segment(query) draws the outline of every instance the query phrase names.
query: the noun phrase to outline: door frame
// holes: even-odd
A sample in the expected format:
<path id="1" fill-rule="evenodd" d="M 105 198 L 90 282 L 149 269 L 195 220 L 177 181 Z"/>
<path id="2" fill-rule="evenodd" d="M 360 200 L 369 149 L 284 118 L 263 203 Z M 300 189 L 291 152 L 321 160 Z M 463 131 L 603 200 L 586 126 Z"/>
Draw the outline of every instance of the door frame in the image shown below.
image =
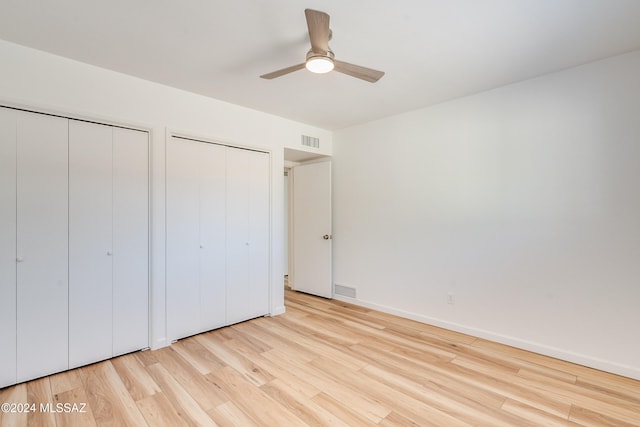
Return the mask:
<path id="1" fill-rule="evenodd" d="M 293 207 L 294 192 L 293 188 L 295 184 L 295 173 L 294 168 L 296 166 L 327 162 L 332 160 L 332 156 L 328 155 L 323 155 L 319 156 L 314 153 L 314 156 L 308 160 L 295 162 L 285 160 L 284 170 L 288 171 L 288 201 L 287 205 L 288 213 L 288 222 L 287 226 L 288 230 L 288 261 L 289 267 L 288 282 L 291 290 L 296 291 L 295 281 L 294 256 L 295 258 L 294 235 L 294 219 L 295 213 Z M 333 272 L 330 266 L 331 288 L 331 298 L 334 298 L 332 278 Z M 332 234 L 332 230 L 330 230 L 330 234 Z"/>

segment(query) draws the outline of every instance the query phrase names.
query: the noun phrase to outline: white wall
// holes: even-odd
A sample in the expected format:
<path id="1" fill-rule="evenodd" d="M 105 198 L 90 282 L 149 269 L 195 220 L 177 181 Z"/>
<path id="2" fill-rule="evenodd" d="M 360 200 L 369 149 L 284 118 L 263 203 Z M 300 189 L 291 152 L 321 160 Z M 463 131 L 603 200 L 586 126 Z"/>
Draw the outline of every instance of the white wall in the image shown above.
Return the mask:
<path id="1" fill-rule="evenodd" d="M 283 185 L 284 147 L 299 148 L 301 134 L 313 135 L 323 139 L 322 153 L 331 154 L 331 132 L 249 109 L 52 55 L 6 42 L 0 40 L 0 104 L 25 107 L 41 111 L 51 111 L 68 115 L 144 127 L 152 130 L 151 153 L 152 188 L 151 215 L 152 228 L 151 265 L 151 298 L 152 348 L 167 345 L 165 325 L 164 194 L 165 136 L 173 130 L 183 134 L 271 151 L 271 223 L 271 280 L 272 284 L 271 307 L 272 314 L 284 313 L 283 278 Z"/>
<path id="2" fill-rule="evenodd" d="M 334 283 L 357 288 L 357 303 L 640 379 L 640 172 L 640 51 L 618 57 L 336 132 L 334 136 Z M 447 304 L 447 293 L 454 293 L 454 305 Z"/>

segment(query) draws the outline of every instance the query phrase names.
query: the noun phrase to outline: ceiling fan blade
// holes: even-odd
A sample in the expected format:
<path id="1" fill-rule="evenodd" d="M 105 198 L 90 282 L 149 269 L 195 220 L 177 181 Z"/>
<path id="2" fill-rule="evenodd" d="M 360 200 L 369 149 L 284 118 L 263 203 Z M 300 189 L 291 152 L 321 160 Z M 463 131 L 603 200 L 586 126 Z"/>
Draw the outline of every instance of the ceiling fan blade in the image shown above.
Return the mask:
<path id="1" fill-rule="evenodd" d="M 330 36 L 330 18 L 327 13 L 310 9 L 305 9 L 305 14 L 307 22 L 309 37 L 313 52 L 326 54 L 328 52 L 329 48 L 328 44 Z"/>
<path id="2" fill-rule="evenodd" d="M 305 68 L 305 64 L 303 63 L 299 64 L 282 69 L 269 73 L 260 76 L 261 78 L 266 79 L 272 79 L 291 73 L 299 70 Z"/>
<path id="3" fill-rule="evenodd" d="M 337 60 L 334 60 L 335 67 L 334 70 L 372 83 L 377 82 L 385 73 L 381 71 L 376 70 L 360 66 Z"/>

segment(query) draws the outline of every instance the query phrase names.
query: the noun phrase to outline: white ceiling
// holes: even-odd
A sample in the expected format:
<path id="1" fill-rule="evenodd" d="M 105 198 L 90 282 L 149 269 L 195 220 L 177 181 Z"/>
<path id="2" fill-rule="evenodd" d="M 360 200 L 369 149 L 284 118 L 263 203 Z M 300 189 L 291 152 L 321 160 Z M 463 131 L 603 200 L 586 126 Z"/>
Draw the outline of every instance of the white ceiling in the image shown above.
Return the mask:
<path id="1" fill-rule="evenodd" d="M 0 39 L 20 44 L 182 89 L 332 130 L 425 106 L 640 48 L 640 0 L 310 0 L 303 2 L 296 0 L 0 0 Z M 260 79 L 258 75 L 303 62 L 309 44 L 304 13 L 306 7 L 329 12 L 334 36 L 330 44 L 338 59 L 385 71 L 386 75 L 374 85 L 342 74 L 314 75 L 304 70 L 273 80 Z"/>

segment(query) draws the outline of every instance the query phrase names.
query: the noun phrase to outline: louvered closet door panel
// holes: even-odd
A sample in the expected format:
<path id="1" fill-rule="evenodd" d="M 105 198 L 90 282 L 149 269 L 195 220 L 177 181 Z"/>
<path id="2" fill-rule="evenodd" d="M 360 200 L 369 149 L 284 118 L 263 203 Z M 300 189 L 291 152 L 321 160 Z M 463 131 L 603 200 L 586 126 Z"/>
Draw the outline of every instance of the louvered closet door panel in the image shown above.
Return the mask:
<path id="1" fill-rule="evenodd" d="M 148 201 L 149 197 L 148 142 L 148 134 L 144 132 L 113 127 L 113 352 L 114 356 L 149 347 L 149 326 L 148 322 L 149 296 L 149 221 Z"/>
<path id="2" fill-rule="evenodd" d="M 69 367 L 73 368 L 112 357 L 112 325 L 113 319 L 112 288 L 112 261 L 113 255 L 112 230 L 112 127 L 71 120 L 69 124 Z"/>
<path id="3" fill-rule="evenodd" d="M 0 388 L 16 383 L 16 137 L 16 118 L 13 110 L 0 107 L 0 237 L 0 290 Z"/>
<path id="4" fill-rule="evenodd" d="M 60 118 L 18 111 L 17 176 L 17 254 L 22 261 L 17 264 L 17 380 L 21 382 L 68 368 L 68 120 Z"/>
<path id="5" fill-rule="evenodd" d="M 201 154 L 199 145 L 203 143 L 174 138 L 167 142 L 166 163 L 166 242 L 167 317 L 167 332 L 169 339 L 176 339 L 198 333 L 200 324 L 199 253 L 199 158 Z"/>
<path id="6" fill-rule="evenodd" d="M 226 252 L 225 248 L 226 232 L 225 186 L 226 182 L 226 147 L 214 144 L 200 143 L 199 184 L 200 212 L 199 218 L 200 226 L 200 257 L 199 261 L 201 300 L 201 331 L 209 330 L 226 325 Z"/>
<path id="7" fill-rule="evenodd" d="M 263 175 L 266 167 L 268 171 L 268 155 L 247 150 L 235 149 L 228 149 L 227 154 L 227 323 L 234 323 L 268 313 L 268 274 L 265 274 L 265 261 L 268 269 L 268 249 L 265 253 L 265 235 L 268 241 L 268 201 L 265 209 L 263 189 L 267 189 L 266 197 L 268 198 L 268 175 Z"/>

